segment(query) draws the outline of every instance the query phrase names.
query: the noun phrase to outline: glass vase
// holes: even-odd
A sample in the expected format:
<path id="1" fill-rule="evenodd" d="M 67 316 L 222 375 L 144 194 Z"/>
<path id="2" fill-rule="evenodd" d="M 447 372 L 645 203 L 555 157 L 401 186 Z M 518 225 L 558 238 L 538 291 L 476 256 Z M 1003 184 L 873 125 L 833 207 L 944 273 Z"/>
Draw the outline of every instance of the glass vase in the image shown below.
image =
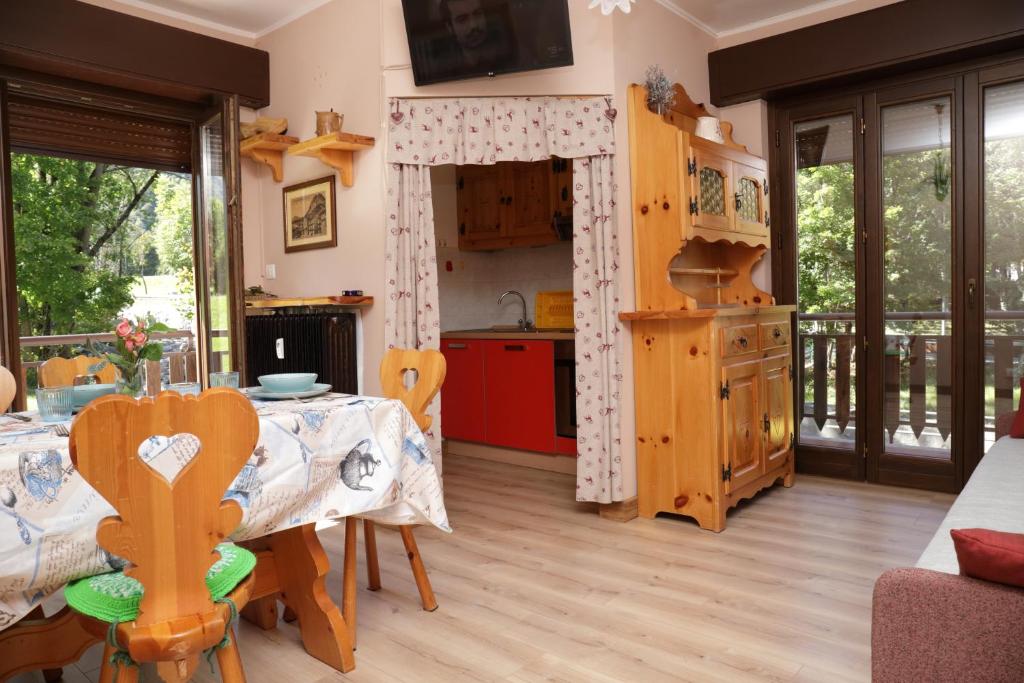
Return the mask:
<path id="1" fill-rule="evenodd" d="M 129 396 L 135 398 L 140 398 L 146 395 L 146 381 L 144 368 L 145 362 L 138 362 L 129 372 L 122 368 L 115 382 L 115 389 L 116 393 Z"/>

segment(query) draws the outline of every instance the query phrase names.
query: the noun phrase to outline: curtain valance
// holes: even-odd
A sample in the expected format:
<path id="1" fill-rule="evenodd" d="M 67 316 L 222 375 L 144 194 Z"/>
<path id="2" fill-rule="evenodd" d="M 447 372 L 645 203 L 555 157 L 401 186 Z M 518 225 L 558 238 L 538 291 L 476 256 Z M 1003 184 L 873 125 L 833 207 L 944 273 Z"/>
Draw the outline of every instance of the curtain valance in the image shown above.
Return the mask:
<path id="1" fill-rule="evenodd" d="M 490 165 L 502 161 L 535 161 L 557 156 L 563 159 L 615 154 L 614 121 L 617 113 L 610 97 L 565 98 L 547 97 L 390 99 L 388 162 L 424 165 L 460 164 Z"/>

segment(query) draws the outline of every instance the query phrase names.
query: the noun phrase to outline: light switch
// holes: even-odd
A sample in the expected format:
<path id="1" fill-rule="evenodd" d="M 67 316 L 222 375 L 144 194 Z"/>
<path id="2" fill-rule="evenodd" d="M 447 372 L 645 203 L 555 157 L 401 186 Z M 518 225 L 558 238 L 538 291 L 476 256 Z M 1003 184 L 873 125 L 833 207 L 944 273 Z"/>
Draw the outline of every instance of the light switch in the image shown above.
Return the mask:
<path id="1" fill-rule="evenodd" d="M 283 360 L 285 356 L 284 355 L 284 338 L 277 338 L 275 345 L 276 351 L 276 355 L 279 360 Z"/>
<path id="2" fill-rule="evenodd" d="M 276 264 L 266 264 L 265 269 L 265 278 L 269 280 L 276 279 Z"/>

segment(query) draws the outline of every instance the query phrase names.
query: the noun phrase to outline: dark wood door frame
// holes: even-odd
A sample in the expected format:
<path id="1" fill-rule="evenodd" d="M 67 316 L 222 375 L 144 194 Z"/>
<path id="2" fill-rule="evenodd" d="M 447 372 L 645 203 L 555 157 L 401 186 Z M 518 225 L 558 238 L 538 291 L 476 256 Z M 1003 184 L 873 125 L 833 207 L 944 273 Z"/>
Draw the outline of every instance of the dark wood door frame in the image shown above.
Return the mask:
<path id="1" fill-rule="evenodd" d="M 865 334 L 867 343 L 865 399 L 868 405 L 885 406 L 884 373 L 885 328 L 884 307 L 884 233 L 882 195 L 883 174 L 881 112 L 884 107 L 947 96 L 951 103 L 952 163 L 955 188 L 951 194 L 952 242 L 952 283 L 951 292 L 953 336 L 952 371 L 953 387 L 963 387 L 964 296 L 961 260 L 963 251 L 962 188 L 960 184 L 963 174 L 959 169 L 962 157 L 957 131 L 962 131 L 962 101 L 961 76 L 950 76 L 868 92 L 865 96 L 864 172 L 866 245 L 865 252 Z M 953 391 L 952 430 L 950 461 L 914 455 L 891 454 L 885 452 L 883 416 L 882 410 L 865 411 L 867 480 L 874 482 L 952 492 L 959 491 L 962 486 L 960 481 L 965 395 Z"/>
<path id="2" fill-rule="evenodd" d="M 0 356 L 5 367 L 13 374 L 20 385 L 21 370 L 20 347 L 20 328 L 18 320 L 18 304 L 16 278 L 16 263 L 14 245 L 14 228 L 10 144 L 7 111 L 8 90 L 6 82 L 0 79 L 0 322 L 2 329 L 0 336 Z M 17 411 L 26 409 L 26 398 L 21 391 L 14 398 L 13 409 Z"/>
<path id="3" fill-rule="evenodd" d="M 793 182 L 779 182 L 780 178 L 795 178 L 795 154 L 771 154 L 774 220 L 772 224 L 774 257 L 772 261 L 772 278 L 774 294 L 779 303 L 797 304 L 797 236 L 795 188 Z M 794 383 L 795 424 L 798 441 L 797 454 L 797 467 L 800 472 L 860 480 L 865 478 L 865 460 L 863 456 L 864 431 L 860 423 L 863 411 L 857 411 L 856 436 L 854 450 L 799 443 L 799 426 L 803 415 L 800 341 L 798 315 L 794 312 L 792 323 L 795 338 L 793 367 L 798 369 Z M 777 144 L 779 149 L 794 150 L 793 126 L 801 122 L 834 116 L 851 115 L 855 139 L 863 116 L 862 98 L 856 94 L 816 99 L 790 108 L 772 108 L 769 112 L 769 129 L 778 131 Z M 855 177 L 855 234 L 860 235 L 864 231 L 863 198 L 863 146 L 853 139 Z M 856 376 L 856 396 L 862 401 L 864 374 L 859 369 L 863 367 L 863 344 L 854 345 Z M 855 314 L 855 327 L 860 335 L 864 328 L 863 297 L 858 296 Z M 863 270 L 863 248 L 859 245 L 855 252 L 857 273 Z"/>
<path id="4" fill-rule="evenodd" d="M 984 452 L 984 305 L 969 306 L 967 285 L 974 280 L 977 302 L 984 302 L 983 90 L 991 85 L 1024 80 L 1024 52 L 1018 50 L 884 79 L 868 84 L 842 86 L 830 92 L 768 102 L 769 129 L 776 137 L 769 170 L 776 199 L 773 204 L 773 281 L 779 302 L 795 303 L 795 231 L 791 123 L 805 113 L 812 119 L 820 103 L 823 115 L 828 113 L 829 104 L 845 97 L 863 98 L 865 119 L 864 147 L 877 161 L 861 163 L 863 181 L 874 188 L 880 181 L 880 136 L 877 106 L 948 91 L 953 96 L 952 151 L 954 163 L 953 249 L 959 266 L 955 271 L 952 291 L 954 332 L 961 334 L 954 354 L 953 385 L 967 388 L 953 406 L 953 447 L 958 455 L 953 464 L 921 463 L 921 459 L 886 456 L 883 462 L 868 463 L 867 476 L 887 483 L 957 491 L 967 481 Z M 879 201 L 862 195 L 866 210 L 869 244 L 863 257 L 866 281 L 880 283 L 882 275 Z M 797 461 L 807 471 L 857 476 L 848 469 L 844 472 L 831 454 L 798 446 Z M 860 348 L 856 361 L 864 374 L 873 378 L 860 396 L 867 401 L 881 401 L 882 373 L 877 363 L 869 368 Z M 881 343 L 882 328 L 880 294 L 872 315 L 858 314 L 858 326 L 876 336 L 867 343 Z M 881 427 L 860 423 L 876 442 L 867 445 L 872 453 L 881 453 Z M 824 459 L 816 465 L 808 465 L 819 453 Z"/>

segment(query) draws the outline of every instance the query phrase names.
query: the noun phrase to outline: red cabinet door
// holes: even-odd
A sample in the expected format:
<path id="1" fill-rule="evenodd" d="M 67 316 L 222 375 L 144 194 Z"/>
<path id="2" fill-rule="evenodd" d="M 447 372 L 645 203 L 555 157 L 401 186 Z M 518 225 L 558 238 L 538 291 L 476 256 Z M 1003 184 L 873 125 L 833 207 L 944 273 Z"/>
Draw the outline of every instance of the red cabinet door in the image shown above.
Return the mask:
<path id="1" fill-rule="evenodd" d="M 484 363 L 484 342 L 480 340 L 446 339 L 441 341 L 441 350 L 446 360 L 447 370 L 441 393 L 441 421 L 442 435 L 446 438 L 482 442 L 486 440 L 485 423 Z"/>
<path id="2" fill-rule="evenodd" d="M 486 434 L 488 443 L 512 448 L 550 453 L 555 452 L 554 363 L 554 349 L 552 341 L 514 340 L 486 340 L 484 344 L 486 415 Z"/>

